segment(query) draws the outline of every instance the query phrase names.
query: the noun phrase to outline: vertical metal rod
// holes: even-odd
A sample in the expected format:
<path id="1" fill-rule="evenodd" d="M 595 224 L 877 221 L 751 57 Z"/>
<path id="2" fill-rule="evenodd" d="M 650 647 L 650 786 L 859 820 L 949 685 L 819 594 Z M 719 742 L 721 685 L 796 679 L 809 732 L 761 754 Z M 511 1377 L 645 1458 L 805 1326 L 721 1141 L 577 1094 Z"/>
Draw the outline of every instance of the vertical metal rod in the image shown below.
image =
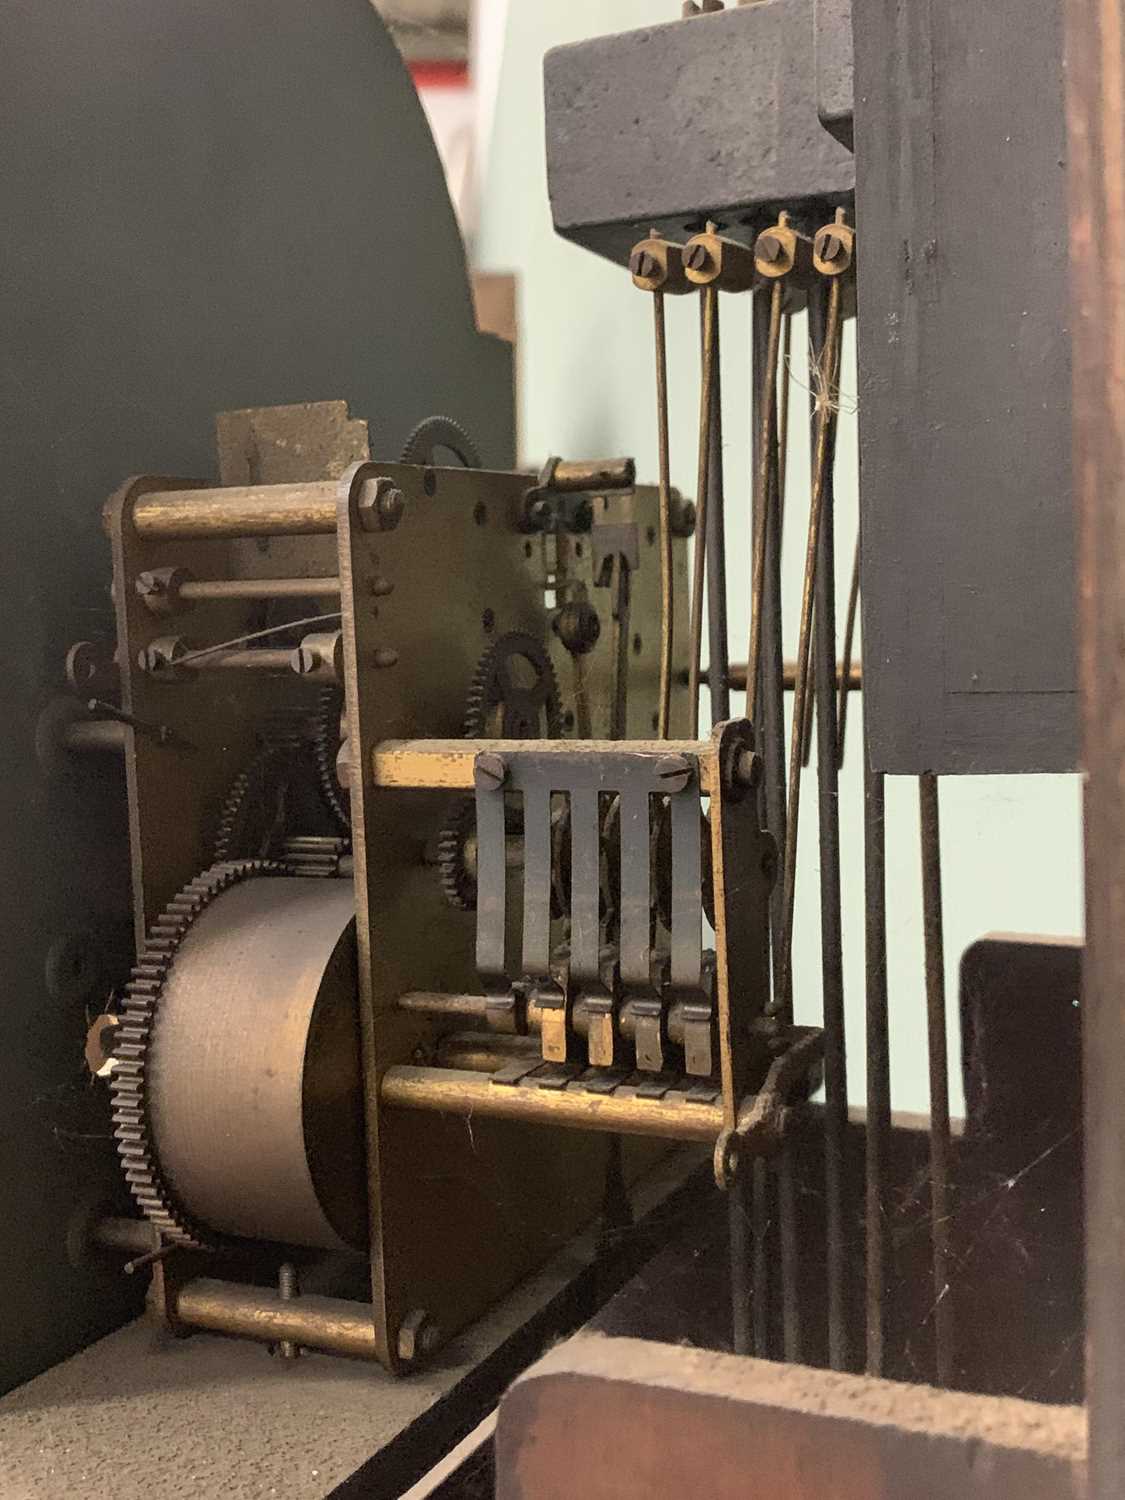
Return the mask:
<path id="1" fill-rule="evenodd" d="M 653 293 L 658 439 L 659 529 L 661 594 L 660 670 L 657 732 L 660 738 L 669 738 L 674 642 L 674 586 L 671 505 L 669 418 L 665 305 L 665 294 L 659 290 Z"/>
<path id="2" fill-rule="evenodd" d="M 854 635 L 859 595 L 860 571 L 860 548 L 858 534 L 853 561 L 842 650 L 842 666 L 839 687 L 838 731 L 837 742 L 837 765 L 842 769 L 844 760 L 846 723 L 854 645 Z"/>
<path id="3" fill-rule="evenodd" d="M 729 659 L 725 552 L 725 505 L 722 436 L 722 394 L 719 321 L 716 313 L 712 352 L 714 366 L 712 379 L 711 429 L 709 447 L 708 505 L 706 541 L 707 553 L 706 575 L 709 643 L 709 691 L 712 725 L 729 719 Z"/>
<path id="4" fill-rule="evenodd" d="M 779 417 L 778 485 L 780 514 L 784 516 L 789 438 L 789 418 L 791 383 L 791 370 L 790 366 L 793 316 L 790 311 L 783 314 L 780 364 Z"/>
<path id="5" fill-rule="evenodd" d="M 950 1155 L 950 1128 L 940 827 L 938 783 L 935 775 L 927 773 L 919 777 L 919 790 L 930 1103 L 931 1234 L 934 1295 L 935 1359 L 937 1384 L 945 1386 L 952 1382 L 954 1351 L 953 1305 L 950 1281 L 951 1267 L 949 1181 Z"/>
<path id="6" fill-rule="evenodd" d="M 1083 987 L 1085 1140 L 1087 1391 L 1089 1422 L 1088 1500 L 1119 1500 L 1125 1491 L 1125 1191 L 1125 1027 L 1122 1023 L 1122 985 L 1125 966 L 1125 720 L 1120 647 L 1125 631 L 1125 396 L 1125 265 L 1117 249 L 1125 240 L 1125 0 L 1065 0 L 1073 352 L 1073 453 L 1078 529 L 1079 662 L 1083 704 L 1085 795 L 1086 945 Z"/>
<path id="7" fill-rule="evenodd" d="M 769 1284 L 770 1178 L 767 1163 L 761 1158 L 754 1158 L 752 1172 L 752 1219 L 753 1253 L 752 1295 L 753 1353 L 760 1358 L 768 1358 L 770 1354 L 769 1325 Z"/>
<path id="8" fill-rule="evenodd" d="M 802 729 L 808 692 L 814 583 L 825 492 L 832 461 L 841 320 L 841 289 L 839 277 L 829 279 L 827 314 L 816 396 L 816 441 L 796 670 L 790 755 L 788 810 L 783 873 L 784 927 L 779 991 L 771 1002 L 776 1009 L 788 1004 L 792 985 L 792 945 L 802 757 Z M 829 670 L 834 671 L 834 661 L 829 661 Z"/>
<path id="9" fill-rule="evenodd" d="M 779 850 L 784 847 L 786 818 L 784 690 L 781 595 L 781 499 L 780 486 L 770 487 L 763 501 L 755 494 L 754 527 L 762 524 L 757 511 L 765 503 L 765 561 L 761 607 L 763 617 L 760 677 L 757 692 L 759 715 L 755 727 L 764 765 L 763 791 L 766 825 Z M 759 418 L 764 374 L 767 365 L 770 310 L 768 295 L 761 291 L 753 295 L 752 334 L 753 421 L 756 471 L 758 467 L 757 446 L 762 440 Z M 780 964 L 783 912 L 780 887 L 775 886 L 771 898 L 772 953 L 775 974 Z M 765 439 L 773 446 L 776 442 L 776 434 L 770 430 Z M 780 466 L 770 466 L 780 479 Z M 748 686 L 748 704 L 752 695 Z"/>
<path id="10" fill-rule="evenodd" d="M 780 458 L 776 417 L 762 411 L 769 358 L 771 297 L 764 292 L 754 293 L 752 316 L 752 420 L 755 474 L 767 473 L 766 490 L 754 492 L 754 528 L 764 527 L 764 562 L 761 599 L 761 657 L 757 696 L 759 716 L 755 726 L 764 764 L 763 797 L 766 825 L 780 848 L 784 846 L 786 813 L 785 768 L 784 670 L 781 605 L 781 525 Z M 797 1255 L 794 1177 L 791 1151 L 784 1147 L 777 1174 L 781 1253 L 783 1322 L 787 1359 L 799 1359 L 800 1332 L 796 1282 Z M 768 1355 L 769 1262 L 767 1242 L 772 1184 L 769 1174 L 763 1170 L 753 1177 L 755 1240 L 753 1306 L 761 1310 L 760 1340 L 756 1341 L 756 1351 Z M 783 916 L 780 890 L 776 886 L 771 899 L 772 957 L 775 977 L 779 963 Z M 760 446 L 763 440 L 770 446 L 765 465 L 761 463 Z"/>
<path id="11" fill-rule="evenodd" d="M 767 498 L 764 577 L 761 600 L 762 624 L 759 702 L 764 719 L 766 697 L 777 698 L 769 714 L 776 737 L 777 795 L 780 804 L 777 828 L 778 847 L 784 847 L 785 809 L 784 766 L 785 747 L 780 564 L 780 544 L 783 509 L 784 470 L 787 454 L 790 379 L 791 313 L 782 317 L 782 346 L 776 374 L 780 389 L 774 394 L 775 412 L 771 425 L 770 481 Z M 800 1243 L 797 1201 L 797 1146 L 791 1137 L 783 1141 L 775 1167 L 779 1230 L 783 1344 L 783 1356 L 788 1363 L 800 1363 L 803 1358 L 802 1308 L 800 1293 Z M 775 889 L 771 906 L 771 926 L 774 943 L 773 975 L 777 979 L 782 910 L 779 891 Z M 765 354 L 768 361 L 768 323 Z"/>
<path id="12" fill-rule="evenodd" d="M 693 562 L 693 577 L 691 603 L 689 674 L 688 689 L 691 739 L 698 737 L 699 719 L 699 699 L 705 570 L 708 528 L 710 456 L 715 365 L 713 354 L 718 314 L 718 290 L 713 284 L 701 288 L 701 381 L 697 481 L 697 521 Z"/>
<path id="13" fill-rule="evenodd" d="M 765 522 L 776 438 L 776 419 L 775 410 L 782 302 L 784 291 L 783 278 L 773 282 L 770 293 L 770 311 L 766 355 L 761 388 L 762 398 L 759 403 L 754 494 L 755 520 L 753 544 L 750 629 L 747 674 L 747 716 L 752 720 L 756 718 L 762 641 L 762 604 L 765 570 Z"/>
<path id="14" fill-rule="evenodd" d="M 829 1361 L 831 1369 L 847 1368 L 845 1184 L 845 1142 L 848 1120 L 848 1103 L 843 972 L 835 663 L 836 659 L 833 434 L 823 486 L 823 500 L 815 580 L 814 653 L 818 795 L 823 1019 L 825 1058 L 825 1140 L 826 1242 Z M 809 294 L 809 342 L 814 362 L 823 356 L 827 331 L 825 289 L 818 287 Z"/>
<path id="15" fill-rule="evenodd" d="M 732 1309 L 732 1345 L 734 1353 L 744 1355 L 752 1353 L 752 1301 L 748 1280 L 748 1272 L 753 1242 L 749 1184 L 752 1180 L 752 1172 L 738 1172 L 728 1190 L 729 1238 Z"/>
<path id="16" fill-rule="evenodd" d="M 866 1044 L 867 1086 L 865 1213 L 866 1233 L 866 1371 L 879 1376 L 885 1372 L 885 1324 L 887 1285 L 887 1237 L 884 1204 L 891 1122 L 891 1106 L 886 947 L 885 844 L 884 776 L 871 769 L 866 734 L 864 744 Z"/>
<path id="17" fill-rule="evenodd" d="M 793 1138 L 787 1137 L 783 1142 L 776 1161 L 782 1302 L 783 1353 L 787 1363 L 801 1363 L 803 1358 L 803 1344 L 799 1273 L 800 1259 L 800 1239 L 798 1223 L 796 1146 Z"/>

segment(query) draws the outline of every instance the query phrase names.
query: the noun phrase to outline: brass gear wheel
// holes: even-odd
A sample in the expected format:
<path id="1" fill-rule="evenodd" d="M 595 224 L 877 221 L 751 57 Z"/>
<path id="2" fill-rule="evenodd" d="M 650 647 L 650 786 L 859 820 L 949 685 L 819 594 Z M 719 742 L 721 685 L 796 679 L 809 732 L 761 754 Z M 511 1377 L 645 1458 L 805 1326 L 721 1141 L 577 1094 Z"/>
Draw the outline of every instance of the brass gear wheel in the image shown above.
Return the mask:
<path id="1" fill-rule="evenodd" d="M 215 899 L 236 884 L 257 877 L 287 876 L 287 868 L 279 862 L 249 859 L 217 863 L 190 882 L 154 921 L 124 990 L 113 1047 L 114 1065 L 110 1078 L 114 1135 L 128 1188 L 141 1210 L 165 1240 L 190 1248 L 218 1249 L 223 1241 L 194 1221 L 178 1204 L 159 1166 L 150 1126 L 146 1072 L 150 1038 L 157 1008 L 181 941 L 199 916 Z"/>
<path id="2" fill-rule="evenodd" d="M 495 737 L 519 739 L 558 738 L 562 731 L 561 700 L 556 676 L 546 648 L 527 632 L 510 632 L 500 637 L 482 656 L 471 683 L 466 706 L 464 733 L 469 738 Z M 472 797 L 458 799 L 440 835 L 436 852 L 441 886 L 448 903 L 457 910 L 476 910 L 476 881 L 465 860 L 465 846 L 475 827 L 475 806 Z"/>

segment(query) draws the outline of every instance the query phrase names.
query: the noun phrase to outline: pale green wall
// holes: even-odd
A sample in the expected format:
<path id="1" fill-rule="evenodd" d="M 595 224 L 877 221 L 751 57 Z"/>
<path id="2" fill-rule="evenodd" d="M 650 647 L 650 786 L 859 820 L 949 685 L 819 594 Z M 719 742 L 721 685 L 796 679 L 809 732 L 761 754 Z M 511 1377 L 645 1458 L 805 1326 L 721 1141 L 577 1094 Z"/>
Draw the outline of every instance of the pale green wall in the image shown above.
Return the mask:
<path id="1" fill-rule="evenodd" d="M 483 167 L 483 198 L 476 259 L 483 268 L 517 272 L 520 292 L 520 404 L 523 457 L 534 461 L 554 451 L 572 456 L 632 453 L 643 477 L 656 474 L 650 301 L 632 289 L 627 274 L 553 236 L 545 183 L 541 65 L 546 48 L 580 38 L 676 17 L 675 0 L 575 0 L 549 6 L 536 0 L 511 0 L 490 151 Z M 958 962 L 967 944 L 986 931 L 1079 933 L 1082 922 L 1080 791 L 1077 777 L 951 778 L 941 784 L 945 867 L 946 956 L 951 1015 L 955 1016 Z M 889 984 L 896 1109 L 927 1108 L 916 783 L 909 779 L 887 778 Z M 748 624 L 749 300 L 724 298 L 722 324 L 731 656 L 745 660 Z M 861 1101 L 863 1086 L 863 1001 L 862 774 L 858 736 L 853 733 L 841 782 L 846 981 L 853 1099 Z M 698 329 L 695 302 L 684 299 L 669 305 L 673 479 L 689 494 L 694 493 Z M 804 788 L 795 952 L 795 987 L 798 1018 L 815 1019 L 819 1009 L 819 920 L 816 861 L 816 770 L 809 770 Z M 788 657 L 794 655 L 803 558 L 808 449 L 803 412 L 794 410 L 784 561 Z M 842 618 L 857 521 L 855 412 L 841 417 L 837 486 L 837 590 Z M 849 326 L 842 385 L 845 395 L 855 392 L 854 326 Z M 954 1106 L 961 1107 L 956 1024 L 950 1031 Z M 794 370 L 807 387 L 807 375 L 796 363 L 805 339 L 803 322 L 794 329 Z"/>

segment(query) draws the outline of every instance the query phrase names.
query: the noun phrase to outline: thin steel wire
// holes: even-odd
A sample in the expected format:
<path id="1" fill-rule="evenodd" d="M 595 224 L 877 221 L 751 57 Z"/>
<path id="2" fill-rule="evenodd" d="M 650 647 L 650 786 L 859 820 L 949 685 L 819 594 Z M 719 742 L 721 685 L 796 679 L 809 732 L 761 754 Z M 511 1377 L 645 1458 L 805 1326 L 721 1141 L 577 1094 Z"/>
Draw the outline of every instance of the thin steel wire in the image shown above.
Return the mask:
<path id="1" fill-rule="evenodd" d="M 342 620 L 342 612 L 332 612 L 280 623 L 263 629 L 241 635 L 230 640 L 189 652 L 179 657 L 170 666 L 179 667 L 209 655 L 237 647 L 253 641 L 295 629 L 313 625 L 322 625 Z"/>

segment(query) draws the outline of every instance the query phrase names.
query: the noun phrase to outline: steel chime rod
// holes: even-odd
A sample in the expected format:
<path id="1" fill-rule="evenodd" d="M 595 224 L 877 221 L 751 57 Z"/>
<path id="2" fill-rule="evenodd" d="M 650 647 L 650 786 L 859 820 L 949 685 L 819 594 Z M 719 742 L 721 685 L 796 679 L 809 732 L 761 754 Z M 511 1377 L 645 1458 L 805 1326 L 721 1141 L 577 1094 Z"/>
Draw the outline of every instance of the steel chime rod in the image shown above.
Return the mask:
<path id="1" fill-rule="evenodd" d="M 835 423 L 829 429 L 825 472 L 820 477 L 822 499 L 814 589 L 815 677 L 823 1016 L 825 1063 L 825 1166 L 829 1363 L 836 1370 L 847 1366 L 846 1290 L 846 1226 L 845 1142 L 848 1119 L 848 1102 L 843 971 L 836 703 L 836 625 L 833 464 L 835 443 Z M 810 344 L 814 360 L 839 361 L 831 349 L 823 286 L 810 292 L 809 315 Z M 839 294 L 838 280 L 829 285 L 827 299 Z M 832 400 L 834 383 L 817 398 Z"/>
<path id="2" fill-rule="evenodd" d="M 775 626 L 780 630 L 780 579 L 776 519 L 776 426 L 767 413 L 766 382 L 771 306 L 776 288 L 754 291 L 752 309 L 752 423 L 754 484 L 752 498 L 753 570 L 761 537 L 763 566 L 761 595 L 751 594 L 752 623 L 762 613 L 769 617 L 760 624 L 766 640 L 760 679 L 752 685 L 746 679 L 747 714 L 753 721 L 764 764 L 765 824 L 780 847 L 784 837 L 785 802 L 784 781 L 784 731 L 780 696 L 777 691 Z M 770 1279 L 769 1238 L 772 1181 L 765 1163 L 754 1162 L 749 1195 L 752 1264 L 751 1305 L 753 1311 L 752 1350 L 762 1358 L 769 1354 L 769 1301 Z M 771 896 L 771 943 L 775 972 L 780 933 L 777 889 Z M 761 443 L 769 448 L 763 463 Z M 776 574 L 770 563 L 778 563 Z"/>
<path id="3" fill-rule="evenodd" d="M 787 1009 L 791 998 L 792 970 L 792 944 L 800 797 L 802 733 L 809 682 L 814 583 L 824 502 L 832 453 L 841 324 L 841 289 L 839 276 L 829 281 L 826 326 L 817 382 L 816 442 L 799 634 L 790 757 L 788 812 L 783 872 L 784 925 L 780 982 L 772 1004 L 779 1012 Z M 754 657 L 752 649 L 750 667 L 753 673 Z"/>
<path id="4" fill-rule="evenodd" d="M 839 675 L 839 702 L 837 722 L 837 765 L 842 768 L 844 759 L 847 710 L 850 692 L 853 686 L 853 669 L 854 635 L 858 608 L 860 576 L 860 547 L 857 535 L 852 568 L 842 649 L 842 660 Z"/>
<path id="5" fill-rule="evenodd" d="M 865 863 L 866 1070 L 867 1074 L 865 1163 L 866 1294 L 866 1371 L 874 1376 L 885 1373 L 885 1305 L 887 1293 L 887 1229 L 884 1208 L 891 1126 L 891 1104 L 886 950 L 885 845 L 884 775 L 871 769 L 869 743 L 864 735 Z M 864 695 L 864 715 L 866 731 L 867 699 Z"/>
<path id="6" fill-rule="evenodd" d="M 690 644 L 688 689 L 691 738 L 698 737 L 705 570 L 709 521 L 709 488 L 715 388 L 718 311 L 718 288 L 712 284 L 703 287 L 700 292 L 702 344 L 701 355 L 701 388 L 698 447 L 696 544 L 694 548 L 690 622 Z"/>
<path id="7" fill-rule="evenodd" d="M 756 722 L 760 682 L 763 624 L 763 599 L 766 557 L 766 521 L 772 472 L 776 476 L 776 453 L 777 435 L 775 406 L 784 288 L 784 281 L 780 277 L 771 284 L 769 296 L 769 318 L 758 415 L 757 444 L 755 456 L 755 505 L 751 597 L 751 615 L 747 673 L 747 716 Z"/>
<path id="8" fill-rule="evenodd" d="M 707 566 L 710 666 L 709 676 L 712 723 L 728 712 L 725 582 L 721 572 L 725 553 L 721 447 L 722 442 L 718 286 L 715 282 L 700 287 L 701 325 L 701 384 L 697 486 L 697 525 L 694 555 L 688 692 L 693 733 L 698 734 L 698 707 L 705 561 Z M 746 1285 L 749 1242 L 745 1173 L 739 1174 L 728 1193 L 728 1225 L 731 1278 L 733 1347 L 737 1353 L 759 1352 L 756 1335 L 752 1340 L 750 1317 L 758 1319 L 758 1298 Z M 756 1161 L 751 1172 L 756 1183 L 762 1168 Z"/>
<path id="9" fill-rule="evenodd" d="M 661 739 L 669 738 L 674 641 L 674 588 L 671 507 L 671 494 L 665 296 L 661 289 L 653 293 L 658 442 L 659 527 L 661 593 L 660 671 L 657 733 Z"/>
<path id="10" fill-rule="evenodd" d="M 784 672 L 781 608 L 782 456 L 778 415 L 788 407 L 788 364 L 779 367 L 774 339 L 782 282 L 775 282 L 768 291 L 755 293 L 753 315 L 753 360 L 755 472 L 754 508 L 755 564 L 758 560 L 757 541 L 761 539 L 762 576 L 760 596 L 752 598 L 752 610 L 760 620 L 759 657 L 755 723 L 765 765 L 764 792 L 766 823 L 779 848 L 784 846 L 786 817 L 784 699 Z M 785 1359 L 795 1363 L 801 1359 L 802 1342 L 798 1279 L 799 1257 L 794 1146 L 789 1141 L 782 1145 L 776 1169 L 783 1345 Z M 768 1354 L 768 1326 L 765 1315 L 769 1298 L 768 1244 L 771 1180 L 764 1167 L 756 1173 L 753 1187 L 756 1233 L 754 1300 L 761 1313 L 755 1353 Z M 771 902 L 771 943 L 774 977 L 778 972 L 782 926 L 781 892 L 775 887 Z M 767 443 L 766 462 L 762 461 L 761 443 Z M 776 390 L 780 372 L 780 397 Z"/>
<path id="11" fill-rule="evenodd" d="M 789 439 L 789 422 L 791 379 L 790 361 L 792 340 L 792 326 L 793 314 L 786 311 L 783 315 L 780 363 L 780 383 L 778 397 L 779 406 L 778 427 L 778 507 L 780 518 L 784 517 Z"/>
<path id="12" fill-rule="evenodd" d="M 709 453 L 707 525 L 705 541 L 707 553 L 706 568 L 709 661 L 708 684 L 712 726 L 730 718 L 729 695 L 729 667 L 725 548 L 725 499 L 722 428 L 722 388 L 718 310 L 716 303 L 715 323 L 711 354 L 713 363 Z"/>
<path id="13" fill-rule="evenodd" d="M 950 1137 L 946 1003 L 944 967 L 942 884 L 938 780 L 934 774 L 925 774 L 918 778 L 921 838 L 930 1107 L 931 1228 L 936 1376 L 938 1385 L 950 1385 L 953 1374 L 953 1309 L 951 1294 L 950 1200 L 949 1195 Z"/>

